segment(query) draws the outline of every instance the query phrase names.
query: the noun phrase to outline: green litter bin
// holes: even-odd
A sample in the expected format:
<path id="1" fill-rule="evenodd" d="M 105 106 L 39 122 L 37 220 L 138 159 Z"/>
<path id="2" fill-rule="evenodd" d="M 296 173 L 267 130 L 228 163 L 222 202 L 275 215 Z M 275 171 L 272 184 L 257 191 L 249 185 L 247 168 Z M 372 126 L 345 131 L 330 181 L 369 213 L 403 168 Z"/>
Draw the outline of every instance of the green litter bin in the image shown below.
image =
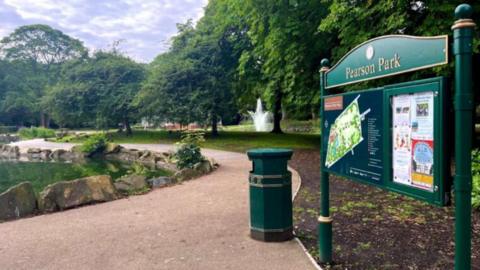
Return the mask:
<path id="1" fill-rule="evenodd" d="M 287 168 L 288 162 L 293 154 L 293 150 L 285 149 L 266 148 L 264 149 L 255 149 L 247 151 L 247 155 L 252 162 L 253 168 L 249 175 L 250 211 L 250 221 L 251 237 L 254 239 L 269 242 L 279 242 L 293 239 L 292 200 L 291 173 Z"/>

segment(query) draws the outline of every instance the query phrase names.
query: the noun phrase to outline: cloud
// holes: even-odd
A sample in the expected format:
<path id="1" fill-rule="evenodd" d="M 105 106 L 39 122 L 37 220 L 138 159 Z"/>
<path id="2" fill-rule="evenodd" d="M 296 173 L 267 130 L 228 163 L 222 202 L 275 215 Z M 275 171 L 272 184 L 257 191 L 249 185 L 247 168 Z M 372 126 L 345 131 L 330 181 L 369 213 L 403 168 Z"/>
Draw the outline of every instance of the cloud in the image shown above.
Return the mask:
<path id="1" fill-rule="evenodd" d="M 203 16 L 203 8 L 209 0 L 104 0 L 100 1 L 92 0 L 3 0 L 0 4 L 0 37 L 7 35 L 17 27 L 28 24 L 40 23 L 47 24 L 83 41 L 87 47 L 95 49 L 106 48 L 114 42 L 121 39 L 126 41 L 121 44 L 121 49 L 134 59 L 144 62 L 149 62 L 158 54 L 168 49 L 168 41 L 176 32 L 176 24 L 185 22 L 190 18 L 196 21 Z"/>

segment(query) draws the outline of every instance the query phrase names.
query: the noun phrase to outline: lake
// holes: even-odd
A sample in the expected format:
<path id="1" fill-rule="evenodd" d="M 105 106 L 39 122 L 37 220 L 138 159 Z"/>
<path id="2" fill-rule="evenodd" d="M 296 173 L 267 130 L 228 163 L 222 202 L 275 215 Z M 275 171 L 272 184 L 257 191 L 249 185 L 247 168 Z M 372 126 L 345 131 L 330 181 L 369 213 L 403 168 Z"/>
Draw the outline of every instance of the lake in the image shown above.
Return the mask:
<path id="1" fill-rule="evenodd" d="M 132 164 L 115 161 L 109 161 L 101 159 L 89 159 L 84 162 L 78 163 L 42 162 L 0 161 L 0 193 L 17 184 L 26 181 L 31 182 L 35 191 L 39 192 L 44 189 L 47 185 L 61 181 L 73 180 L 84 177 L 98 175 L 110 175 L 113 179 L 117 179 L 125 175 L 134 173 L 144 175 L 148 177 L 168 176 L 172 174 L 165 170 L 138 164 L 139 163 Z"/>

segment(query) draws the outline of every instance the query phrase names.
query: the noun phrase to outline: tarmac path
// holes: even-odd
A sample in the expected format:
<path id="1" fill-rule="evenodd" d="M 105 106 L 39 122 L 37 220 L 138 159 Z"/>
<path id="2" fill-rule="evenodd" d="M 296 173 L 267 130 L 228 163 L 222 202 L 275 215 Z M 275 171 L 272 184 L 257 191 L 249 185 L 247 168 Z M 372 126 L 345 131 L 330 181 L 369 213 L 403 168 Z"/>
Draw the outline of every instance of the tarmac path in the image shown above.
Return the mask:
<path id="1" fill-rule="evenodd" d="M 111 202 L 82 207 L 58 213 L 37 216 L 0 224 L 0 268 L 5 270 L 16 269 L 187 269 L 198 269 L 291 270 L 316 269 L 298 243 L 294 240 L 282 243 L 265 243 L 253 240 L 249 236 L 248 172 L 252 167 L 245 154 L 205 149 L 204 154 L 217 160 L 221 166 L 215 172 L 197 179 L 170 187 L 155 190 L 145 195 L 131 197 Z M 35 140 L 17 143 L 22 150 L 32 147 L 55 149 L 69 149 L 73 144 L 56 144 Z M 171 145 L 124 144 L 126 148 L 146 149 L 157 151 L 165 151 L 172 149 Z M 298 175 L 294 177 L 293 188 L 295 191 L 300 183 Z"/>

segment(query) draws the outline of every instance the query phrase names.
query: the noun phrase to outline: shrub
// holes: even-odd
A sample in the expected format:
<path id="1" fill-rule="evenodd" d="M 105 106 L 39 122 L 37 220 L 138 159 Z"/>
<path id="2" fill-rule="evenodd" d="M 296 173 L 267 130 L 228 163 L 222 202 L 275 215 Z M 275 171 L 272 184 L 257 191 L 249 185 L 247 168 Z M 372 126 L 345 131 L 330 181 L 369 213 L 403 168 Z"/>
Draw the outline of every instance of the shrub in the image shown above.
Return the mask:
<path id="1" fill-rule="evenodd" d="M 472 190 L 472 205 L 474 209 L 480 210 L 480 151 L 477 149 L 472 152 L 472 179 L 473 183 Z"/>
<path id="2" fill-rule="evenodd" d="M 18 130 L 16 126 L 0 126 L 0 134 L 8 134 L 17 132 Z"/>
<path id="3" fill-rule="evenodd" d="M 199 144 L 204 141 L 204 135 L 202 132 L 194 131 L 186 131 L 182 136 L 182 140 L 177 144 L 180 146 L 175 154 L 175 158 L 177 159 L 177 167 L 181 169 L 186 168 L 193 168 L 194 165 L 204 160 L 204 158 L 201 153 L 201 150 Z"/>
<path id="4" fill-rule="evenodd" d="M 51 138 L 55 137 L 55 131 L 51 129 L 40 127 L 32 127 L 30 128 L 21 128 L 18 133 L 20 137 L 25 139 L 42 138 Z"/>
<path id="5" fill-rule="evenodd" d="M 88 154 L 90 156 L 103 151 L 106 147 L 108 141 L 106 135 L 102 133 L 98 133 L 91 136 L 87 139 L 85 141 L 81 146 L 80 148 L 81 152 Z"/>

